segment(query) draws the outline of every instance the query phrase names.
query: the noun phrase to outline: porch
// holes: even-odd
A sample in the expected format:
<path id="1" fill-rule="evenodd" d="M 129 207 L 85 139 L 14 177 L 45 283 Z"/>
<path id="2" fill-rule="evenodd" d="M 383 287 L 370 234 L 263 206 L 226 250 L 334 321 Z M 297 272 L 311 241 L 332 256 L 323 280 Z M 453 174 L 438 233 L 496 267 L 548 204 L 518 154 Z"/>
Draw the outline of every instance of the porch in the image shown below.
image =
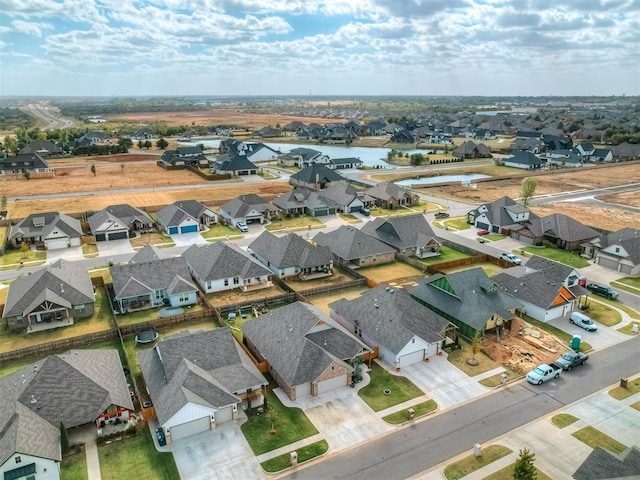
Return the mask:
<path id="1" fill-rule="evenodd" d="M 31 333 L 54 329 L 56 328 L 69 326 L 73 324 L 73 319 L 69 314 L 68 310 L 64 309 L 56 310 L 43 312 L 39 312 L 31 314 L 28 317 L 27 333 Z"/>
<path id="2" fill-rule="evenodd" d="M 262 289 L 269 288 L 273 286 L 273 284 L 271 280 L 270 280 L 258 283 L 251 283 L 243 285 L 239 288 L 244 292 L 248 292 Z"/>

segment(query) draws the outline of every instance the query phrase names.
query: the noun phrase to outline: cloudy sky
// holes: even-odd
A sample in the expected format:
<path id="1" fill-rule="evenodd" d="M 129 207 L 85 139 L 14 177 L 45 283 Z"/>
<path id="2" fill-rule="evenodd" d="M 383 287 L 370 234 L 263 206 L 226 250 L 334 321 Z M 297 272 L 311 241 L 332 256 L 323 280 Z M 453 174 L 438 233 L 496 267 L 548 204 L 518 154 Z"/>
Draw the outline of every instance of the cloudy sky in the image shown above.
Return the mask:
<path id="1" fill-rule="evenodd" d="M 309 95 L 540 95 L 640 95 L 640 0 L 0 0 L 0 95 Z"/>

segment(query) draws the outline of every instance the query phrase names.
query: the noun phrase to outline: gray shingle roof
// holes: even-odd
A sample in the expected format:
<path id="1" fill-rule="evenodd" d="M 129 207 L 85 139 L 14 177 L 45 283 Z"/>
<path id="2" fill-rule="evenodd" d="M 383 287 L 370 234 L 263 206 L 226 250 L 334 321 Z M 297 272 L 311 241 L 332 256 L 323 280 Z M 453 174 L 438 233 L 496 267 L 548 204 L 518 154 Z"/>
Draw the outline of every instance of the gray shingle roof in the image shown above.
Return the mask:
<path id="1" fill-rule="evenodd" d="M 19 150 L 18 154 L 31 154 L 40 152 L 45 151 L 49 154 L 62 154 L 63 150 L 52 142 L 48 140 L 31 140 L 26 146 Z"/>
<path id="2" fill-rule="evenodd" d="M 212 244 L 200 245 L 192 245 L 183 253 L 183 257 L 194 272 L 202 281 L 223 279 L 237 276 L 241 278 L 259 277 L 266 275 L 272 275 L 272 272 L 265 267 L 243 250 L 223 242 L 217 242 Z"/>
<path id="3" fill-rule="evenodd" d="M 392 182 L 382 182 L 366 190 L 365 193 L 374 198 L 386 201 L 392 198 L 395 199 L 410 198 L 414 195 L 411 191 Z"/>
<path id="4" fill-rule="evenodd" d="M 617 455 L 606 450 L 600 447 L 596 447 L 574 473 L 573 478 L 577 480 L 600 480 L 625 479 L 630 480 L 640 478 L 640 447 L 634 446 L 621 454 Z"/>
<path id="5" fill-rule="evenodd" d="M 243 325 L 244 334 L 257 348 L 270 365 L 283 379 L 288 384 L 292 386 L 316 380 L 320 374 L 334 362 L 351 359 L 367 348 L 364 344 L 337 324 L 334 320 L 313 305 L 301 302 L 296 302 L 253 319 Z M 317 333 L 327 329 L 336 330 L 333 332 Z M 337 358 L 336 354 L 343 355 Z M 326 339 L 327 345 L 323 344 Z"/>
<path id="6" fill-rule="evenodd" d="M 515 163 L 523 165 L 535 166 L 539 165 L 543 165 L 547 162 L 539 158 L 531 152 L 527 151 L 515 151 L 508 157 L 504 160 L 511 163 Z"/>
<path id="7" fill-rule="evenodd" d="M 249 160 L 246 155 L 239 155 L 235 153 L 231 153 L 222 154 L 216 163 L 216 170 L 223 172 L 229 171 L 230 172 L 242 170 L 257 170 L 256 165 Z"/>
<path id="8" fill-rule="evenodd" d="M 248 212 L 255 210 L 262 213 L 266 211 L 276 211 L 277 209 L 274 205 L 256 194 L 249 194 L 245 195 L 241 195 L 223 204 L 219 209 L 226 212 L 233 218 L 240 218 L 245 217 Z"/>
<path id="9" fill-rule="evenodd" d="M 270 262 L 276 268 L 281 269 L 292 267 L 309 268 L 327 265 L 333 261 L 333 255 L 330 249 L 326 247 L 313 245 L 294 233 L 290 233 L 281 237 L 278 237 L 266 230 L 262 234 L 253 241 L 249 246 L 256 254 Z"/>
<path id="10" fill-rule="evenodd" d="M 628 227 L 608 234 L 601 237 L 599 241 L 601 248 L 604 248 L 616 245 L 622 247 L 627 254 L 630 261 L 635 265 L 640 264 L 640 229 L 636 229 Z M 607 255 L 615 255 L 615 252 L 611 251 L 607 251 Z"/>
<path id="11" fill-rule="evenodd" d="M 145 225 L 151 225 L 154 223 L 152 219 L 145 211 L 127 204 L 110 205 L 88 218 L 91 231 L 95 233 L 96 229 L 100 227 L 107 220 L 112 221 L 116 220 L 121 223 L 130 228 L 134 222 L 139 222 Z"/>
<path id="12" fill-rule="evenodd" d="M 330 308 L 344 318 L 360 328 L 366 335 L 377 340 L 383 346 L 394 353 L 398 354 L 415 335 L 430 343 L 436 342 L 443 339 L 443 331 L 449 326 L 450 322 L 416 301 L 403 290 L 395 290 L 384 286 L 380 286 L 362 293 L 360 297 L 350 300 L 342 299 L 330 304 Z"/>
<path id="13" fill-rule="evenodd" d="M 324 180 L 331 182 L 345 181 L 346 179 L 341 175 L 321 164 L 313 164 L 294 174 L 290 178 L 299 182 L 310 184 L 315 184 L 317 180 L 321 182 Z"/>
<path id="14" fill-rule="evenodd" d="M 110 268 L 116 298 L 121 299 L 140 295 L 151 294 L 157 290 L 164 290 L 172 286 L 177 289 L 172 293 L 184 293 L 196 291 L 197 287 L 191 282 L 191 276 L 185 259 L 181 257 L 174 257 L 147 262 L 131 263 L 124 265 L 115 265 Z M 177 278 L 181 281 L 177 285 L 175 282 Z"/>
<path id="15" fill-rule="evenodd" d="M 157 216 L 158 223 L 166 227 L 179 225 L 185 218 L 191 218 L 198 221 L 202 215 L 211 210 L 200 202 L 193 200 L 185 200 L 176 202 L 158 211 Z"/>
<path id="16" fill-rule="evenodd" d="M 56 303 L 60 302 L 68 308 L 73 305 L 92 303 L 96 301 L 90 277 L 86 268 L 79 267 L 70 262 L 60 260 L 55 263 L 30 274 L 19 277 L 10 284 L 3 314 L 4 318 L 20 315 L 26 316 L 46 298 L 52 299 Z"/>
<path id="17" fill-rule="evenodd" d="M 485 207 L 488 211 L 483 213 L 489 220 L 492 225 L 502 226 L 508 226 L 513 224 L 514 222 L 508 212 L 511 212 L 515 214 L 526 212 L 529 210 L 518 203 L 506 195 L 494 201 L 483 205 L 481 207 Z M 469 212 L 476 218 L 483 214 L 480 211 L 480 207 L 479 207 Z M 539 218 L 534 214 L 529 211 L 529 220 L 533 220 Z"/>
<path id="18" fill-rule="evenodd" d="M 392 247 L 352 226 L 341 225 L 338 229 L 328 233 L 320 232 L 312 239 L 315 243 L 329 247 L 336 256 L 346 261 L 352 261 L 360 258 L 390 253 L 395 252 Z"/>
<path id="19" fill-rule="evenodd" d="M 58 229 L 71 238 L 78 238 L 82 236 L 82 229 L 79 220 L 58 212 L 49 212 L 45 213 L 39 213 L 30 215 L 11 228 L 10 238 L 23 237 L 32 237 L 41 236 L 45 237 L 51 233 L 54 229 Z M 36 226 L 33 221 L 37 219 L 44 222 L 44 226 Z"/>
<path id="20" fill-rule="evenodd" d="M 580 241 L 584 241 L 600 236 L 597 231 L 565 215 L 558 213 L 539 218 L 530 220 L 529 224 L 529 228 L 533 234 L 537 237 L 549 236 L 571 242 Z"/>
<path id="21" fill-rule="evenodd" d="M 344 181 L 342 182 L 335 183 L 326 188 L 315 193 L 322 202 L 328 205 L 343 208 L 350 204 L 357 198 L 364 202 L 368 201 L 373 202 L 373 198 L 365 193 L 357 191 L 353 186 Z"/>
<path id="22" fill-rule="evenodd" d="M 138 263 L 149 262 L 161 259 L 160 250 L 156 247 L 148 243 L 146 243 L 129 261 L 129 263 Z"/>
<path id="23" fill-rule="evenodd" d="M 378 217 L 372 221 L 366 223 L 361 229 L 361 231 L 397 249 L 419 246 L 424 246 L 431 238 L 440 243 L 440 241 L 422 214 L 416 214 L 390 218 L 386 220 Z"/>
<path id="24" fill-rule="evenodd" d="M 35 153 L 21 153 L 11 156 L 0 158 L 0 170 L 6 169 L 11 170 L 22 169 L 31 171 L 32 170 L 42 168 L 48 168 L 48 165 L 45 159 L 39 154 L 34 152 Z"/>

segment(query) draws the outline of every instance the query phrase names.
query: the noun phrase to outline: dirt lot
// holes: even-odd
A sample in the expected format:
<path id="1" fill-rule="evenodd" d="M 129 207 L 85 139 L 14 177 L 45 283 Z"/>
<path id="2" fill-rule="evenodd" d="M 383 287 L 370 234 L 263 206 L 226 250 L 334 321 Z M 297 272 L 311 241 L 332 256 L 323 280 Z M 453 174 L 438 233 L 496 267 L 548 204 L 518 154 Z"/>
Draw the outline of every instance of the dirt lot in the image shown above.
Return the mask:
<path id="1" fill-rule="evenodd" d="M 532 207 L 531 210 L 535 213 L 540 216 L 548 215 L 552 213 L 562 213 L 584 224 L 611 231 L 616 231 L 623 228 L 640 225 L 640 213 L 627 211 L 598 204 L 583 202 L 562 202 L 540 206 Z"/>
<path id="2" fill-rule="evenodd" d="M 350 300 L 359 297 L 364 291 L 368 290 L 365 286 L 364 288 L 344 290 L 330 295 L 312 297 L 309 302 L 316 306 L 329 315 L 329 304 L 330 304 L 343 298 Z"/>
<path id="3" fill-rule="evenodd" d="M 426 276 L 418 269 L 406 264 L 398 262 L 383 265 L 363 268 L 358 270 L 359 273 L 378 283 L 385 283 L 398 288 L 409 288 L 417 285 L 416 280 Z"/>
<path id="4" fill-rule="evenodd" d="M 276 286 L 272 286 L 272 287 L 244 292 L 238 288 L 226 291 L 207 294 L 207 298 L 211 304 L 217 307 L 239 303 L 246 302 L 246 305 L 263 302 L 266 297 L 270 297 L 280 295 L 285 293 L 283 290 Z"/>
<path id="5" fill-rule="evenodd" d="M 352 278 L 343 273 L 334 270 L 334 273 L 330 276 L 318 278 L 316 279 L 302 280 L 296 277 L 293 277 L 285 280 L 285 283 L 291 288 L 296 291 L 301 291 L 329 285 L 335 285 L 351 281 Z"/>

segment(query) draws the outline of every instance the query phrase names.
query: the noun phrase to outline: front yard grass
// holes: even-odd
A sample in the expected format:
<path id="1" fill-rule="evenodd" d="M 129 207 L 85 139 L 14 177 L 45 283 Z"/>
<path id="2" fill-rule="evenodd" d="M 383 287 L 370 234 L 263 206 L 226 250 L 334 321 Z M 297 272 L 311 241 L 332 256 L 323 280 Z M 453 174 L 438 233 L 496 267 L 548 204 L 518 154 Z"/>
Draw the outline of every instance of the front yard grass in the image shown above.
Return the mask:
<path id="1" fill-rule="evenodd" d="M 142 426 L 138 435 L 123 440 L 99 446 L 98 450 L 101 478 L 105 480 L 138 479 L 175 480 L 181 478 L 171 452 L 158 452 L 155 447 L 149 429 Z"/>
<path id="2" fill-rule="evenodd" d="M 623 400 L 636 393 L 640 392 L 640 377 L 633 380 L 628 380 L 626 388 L 619 386 L 612 389 L 608 392 L 610 396 L 618 400 Z"/>
<path id="3" fill-rule="evenodd" d="M 482 480 L 513 480 L 513 471 L 516 463 L 514 463 L 487 476 Z M 552 478 L 548 476 L 536 467 L 535 468 L 536 476 L 536 480 L 552 480 Z"/>
<path id="4" fill-rule="evenodd" d="M 420 396 L 424 395 L 424 392 L 404 376 L 394 375 L 383 368 L 374 362 L 369 373 L 371 380 L 367 386 L 359 390 L 358 394 L 367 404 L 373 411 L 377 412 Z M 385 394 L 386 390 L 390 394 Z"/>
<path id="5" fill-rule="evenodd" d="M 557 427 L 561 429 L 566 427 L 574 423 L 580 419 L 570 414 L 563 413 L 555 415 L 551 418 L 551 422 Z"/>
<path id="6" fill-rule="evenodd" d="M 576 438 L 592 448 L 600 447 L 614 453 L 621 453 L 627 450 L 628 447 L 591 426 L 587 426 L 573 433 L 572 436 Z"/>
<path id="7" fill-rule="evenodd" d="M 616 281 L 616 282 L 628 285 L 636 289 L 640 290 L 640 277 L 625 277 L 617 280 Z"/>
<path id="8" fill-rule="evenodd" d="M 424 402 L 408 407 L 414 409 L 414 418 L 418 418 L 429 414 L 437 410 L 438 406 L 434 400 L 431 399 Z M 386 422 L 393 425 L 399 425 L 409 421 L 407 410 L 404 410 L 388 415 L 382 418 Z"/>
<path id="9" fill-rule="evenodd" d="M 640 401 L 639 401 L 637 402 L 636 402 L 630 405 L 633 408 L 639 411 L 640 411 Z"/>
<path id="10" fill-rule="evenodd" d="M 640 287 L 636 287 L 628 283 L 624 283 L 620 281 L 611 281 L 610 285 L 620 290 L 621 290 L 634 294 L 640 294 Z"/>
<path id="11" fill-rule="evenodd" d="M 267 389 L 266 402 L 269 409 L 274 409 L 273 426 L 276 432 L 273 436 L 270 432 L 272 428 L 272 415 L 265 413 L 261 414 L 251 413 L 247 421 L 240 427 L 255 456 L 259 455 L 293 443 L 319 433 L 301 409 L 285 407 L 271 390 L 275 388 L 271 384 Z"/>
<path id="12" fill-rule="evenodd" d="M 568 349 L 570 345 L 573 338 L 573 334 L 568 333 L 554 326 L 547 323 L 541 322 L 525 314 L 521 315 L 521 317 L 533 326 L 549 333 L 557 338 L 565 344 Z M 583 352 L 591 351 L 592 347 L 589 343 L 585 341 L 581 341 L 579 350 Z"/>
<path id="13" fill-rule="evenodd" d="M 472 225 L 467 223 L 467 219 L 466 215 L 461 217 L 457 217 L 451 218 L 443 222 L 446 227 L 451 228 L 455 230 L 465 230 L 470 229 Z"/>
<path id="14" fill-rule="evenodd" d="M 344 221 L 350 224 L 362 223 L 362 220 L 356 217 L 352 214 L 349 214 L 339 213 L 338 216 L 340 218 Z"/>
<path id="15" fill-rule="evenodd" d="M 147 243 L 161 247 L 166 248 L 175 247 L 175 243 L 173 241 L 171 237 L 158 232 L 154 232 L 150 233 L 145 233 L 129 240 L 131 244 L 134 248 L 139 248 L 143 247 Z"/>
<path id="16" fill-rule="evenodd" d="M 447 357 L 448 361 L 454 364 L 459 369 L 469 376 L 471 377 L 502 366 L 490 358 L 489 356 L 482 352 L 475 355 L 475 358 L 478 364 L 474 366 L 468 364 L 467 360 L 473 357 L 471 345 L 464 339 L 460 338 L 459 343 L 460 349 L 450 351 Z"/>
<path id="17" fill-rule="evenodd" d="M 27 266 L 37 266 L 45 263 L 47 256 L 46 251 L 34 250 L 29 249 L 23 253 L 20 249 L 6 248 L 3 254 L 0 258 L 0 267 L 4 270 L 8 269 L 19 268 L 21 261 Z"/>
<path id="18" fill-rule="evenodd" d="M 616 300 L 610 300 L 603 297 L 597 297 L 597 302 L 608 305 L 617 309 L 623 311 L 628 314 L 632 318 L 640 320 L 640 313 L 634 309 L 628 306 L 623 304 Z M 593 300 L 596 297 L 594 296 L 589 297 Z"/>
<path id="19" fill-rule="evenodd" d="M 85 451 L 81 451 L 81 452 L 63 457 L 61 464 L 60 472 L 61 476 L 60 475 L 61 480 L 86 480 L 88 476 Z"/>
<path id="20" fill-rule="evenodd" d="M 297 453 L 297 460 L 299 464 L 322 455 L 328 451 L 328 444 L 326 440 L 322 440 L 295 450 Z M 291 466 L 290 459 L 290 452 L 288 452 L 261 463 L 262 468 L 268 473 L 274 473 L 282 471 Z"/>
<path id="21" fill-rule="evenodd" d="M 271 232 L 281 230 L 296 230 L 325 228 L 323 227 L 327 226 L 315 217 L 304 215 L 304 216 L 276 219 L 265 225 L 265 229 Z"/>
<path id="22" fill-rule="evenodd" d="M 201 232 L 202 237 L 208 240 L 216 238 L 217 239 L 234 239 L 242 238 L 242 234 L 238 230 L 227 225 L 216 224 L 211 226 L 210 226 L 208 230 Z"/>
<path id="23" fill-rule="evenodd" d="M 636 335 L 633 331 L 634 325 L 637 326 L 637 327 L 640 332 L 640 322 L 636 321 L 635 322 L 631 322 L 625 326 L 618 329 L 619 332 L 629 335 Z"/>
<path id="24" fill-rule="evenodd" d="M 6 352 L 40 344 L 107 330 L 115 327 L 112 317 L 108 296 L 102 287 L 96 287 L 96 298 L 94 310 L 94 314 L 91 318 L 76 321 L 73 325 L 59 327 L 54 329 L 31 333 L 21 332 L 13 332 L 9 330 L 5 322 L 0 324 L 0 352 Z"/>
<path id="25" fill-rule="evenodd" d="M 89 243 L 91 244 L 84 244 L 82 247 L 83 256 L 88 258 L 92 258 L 98 256 L 99 253 L 97 245 L 93 243 Z"/>
<path id="26" fill-rule="evenodd" d="M 522 371 L 509 365 L 504 365 L 505 371 L 504 373 L 507 375 L 507 382 L 520 378 L 524 375 Z M 501 377 L 502 373 L 500 373 L 484 379 L 478 382 L 487 387 L 492 388 L 501 385 Z"/>
<path id="27" fill-rule="evenodd" d="M 589 303 L 589 308 L 586 312 L 587 315 L 599 323 L 608 327 L 614 326 L 621 322 L 622 318 L 620 314 L 609 306 L 592 299 Z"/>
<path id="28" fill-rule="evenodd" d="M 481 456 L 470 455 L 454 463 L 448 465 L 444 470 L 444 475 L 447 480 L 457 480 L 488 465 L 493 462 L 510 454 L 512 450 L 506 447 L 499 445 L 492 445 L 483 449 Z"/>
<path id="29" fill-rule="evenodd" d="M 589 261 L 576 253 L 570 252 L 556 248 L 532 246 L 528 246 L 521 249 L 515 249 L 512 253 L 521 254 L 526 251 L 527 256 L 535 255 L 559 262 L 574 268 L 583 268 L 589 266 Z"/>

